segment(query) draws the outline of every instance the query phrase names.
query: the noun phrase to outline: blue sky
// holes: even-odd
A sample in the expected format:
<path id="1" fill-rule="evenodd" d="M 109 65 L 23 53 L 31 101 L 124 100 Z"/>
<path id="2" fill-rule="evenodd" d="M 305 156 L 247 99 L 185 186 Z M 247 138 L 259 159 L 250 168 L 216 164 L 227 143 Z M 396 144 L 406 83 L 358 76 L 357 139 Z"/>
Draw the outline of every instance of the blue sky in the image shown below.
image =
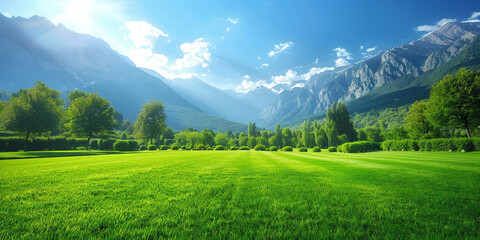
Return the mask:
<path id="1" fill-rule="evenodd" d="M 91 34 L 107 41 L 113 49 L 129 57 L 139 66 L 150 68 L 169 78 L 185 78 L 196 76 L 222 89 L 235 89 L 242 93 L 261 85 L 272 87 L 277 84 L 288 84 L 295 80 L 308 80 L 311 75 L 360 61 L 381 51 L 412 41 L 450 21 L 464 21 L 480 19 L 480 0 L 434 1 L 405 0 L 401 1 L 267 1 L 182 1 L 76 0 L 61 1 L 47 0 L 42 1 L 14 0 L 0 1 L 0 12 L 7 16 L 29 17 L 33 15 L 45 16 L 55 23 L 61 23 L 74 31 Z"/>

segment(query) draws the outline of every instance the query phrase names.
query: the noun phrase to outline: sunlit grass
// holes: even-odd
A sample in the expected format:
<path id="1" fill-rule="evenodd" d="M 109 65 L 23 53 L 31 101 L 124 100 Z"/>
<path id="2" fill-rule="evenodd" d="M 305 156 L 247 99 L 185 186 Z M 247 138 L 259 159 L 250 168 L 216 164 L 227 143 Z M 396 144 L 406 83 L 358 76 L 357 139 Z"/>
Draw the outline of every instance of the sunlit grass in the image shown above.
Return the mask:
<path id="1" fill-rule="evenodd" d="M 0 161 L 0 239 L 71 238 L 106 238 L 119 239 L 175 237 L 180 238 L 356 238 L 467 238 L 478 239 L 480 226 L 480 153 L 410 152 L 379 152 L 362 154 L 234 151 L 156 151 L 105 155 L 7 160 Z"/>

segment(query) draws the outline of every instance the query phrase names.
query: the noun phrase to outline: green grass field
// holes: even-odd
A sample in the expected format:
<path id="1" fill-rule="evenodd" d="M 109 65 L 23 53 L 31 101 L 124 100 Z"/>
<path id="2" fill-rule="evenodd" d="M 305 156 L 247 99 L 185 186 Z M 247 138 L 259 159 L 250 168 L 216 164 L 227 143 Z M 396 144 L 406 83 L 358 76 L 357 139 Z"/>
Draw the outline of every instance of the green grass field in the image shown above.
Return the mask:
<path id="1" fill-rule="evenodd" d="M 134 153 L 6 160 L 0 160 L 0 239 L 35 239 L 96 238 L 101 239 L 210 238 L 281 238 L 311 238 L 343 238 L 480 239 L 480 152 L 466 153 L 424 152 L 377 152 L 364 154 L 233 151 L 156 151 Z"/>

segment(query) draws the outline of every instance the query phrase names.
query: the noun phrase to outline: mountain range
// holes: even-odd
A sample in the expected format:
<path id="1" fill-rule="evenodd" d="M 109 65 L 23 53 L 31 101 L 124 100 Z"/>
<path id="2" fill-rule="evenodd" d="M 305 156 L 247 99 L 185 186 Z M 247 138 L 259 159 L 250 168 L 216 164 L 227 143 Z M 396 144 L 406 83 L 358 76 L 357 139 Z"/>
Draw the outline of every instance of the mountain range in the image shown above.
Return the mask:
<path id="1" fill-rule="evenodd" d="M 131 60 L 111 49 L 107 43 L 101 39 L 88 35 L 73 32 L 61 24 L 55 25 L 45 18 L 36 16 L 29 18 L 16 17 L 8 18 L 0 14 L 0 87 L 2 91 L 15 92 L 22 88 L 30 88 L 37 79 L 44 82 L 50 87 L 58 90 L 65 94 L 73 90 L 94 91 L 111 101 L 113 106 L 128 119 L 135 120 L 141 108 L 141 104 L 149 101 L 153 98 L 161 101 L 166 105 L 167 124 L 176 130 L 192 127 L 200 130 L 206 128 L 222 132 L 229 129 L 239 132 L 246 131 L 246 122 L 257 122 L 257 126 L 271 128 L 278 123 L 284 126 L 291 126 L 299 123 L 306 119 L 322 118 L 326 109 L 334 102 L 341 101 L 346 103 L 350 113 L 361 112 L 388 107 L 397 107 L 412 103 L 416 100 L 426 98 L 432 85 L 442 79 L 445 74 L 450 74 L 462 67 L 480 70 L 480 23 L 449 23 L 437 30 L 415 41 L 381 52 L 370 58 L 336 70 L 319 73 L 301 83 L 302 87 L 289 88 L 279 94 L 265 87 L 259 87 L 247 93 L 238 93 L 217 88 L 196 77 L 189 79 L 166 79 L 155 71 L 136 67 Z"/>

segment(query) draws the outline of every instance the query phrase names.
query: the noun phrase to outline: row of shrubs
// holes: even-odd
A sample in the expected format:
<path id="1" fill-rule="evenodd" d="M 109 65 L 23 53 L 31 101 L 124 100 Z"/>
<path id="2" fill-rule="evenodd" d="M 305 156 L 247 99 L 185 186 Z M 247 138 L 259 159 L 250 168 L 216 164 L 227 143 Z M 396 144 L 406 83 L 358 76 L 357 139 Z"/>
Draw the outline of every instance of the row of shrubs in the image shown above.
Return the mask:
<path id="1" fill-rule="evenodd" d="M 79 147 L 85 147 L 87 144 L 87 139 L 63 138 L 54 138 L 39 138 L 29 139 L 27 149 L 31 151 L 56 150 L 73 150 Z M 25 150 L 25 138 L 19 137 L 0 137 L 0 152 L 10 152 L 22 150 Z"/>
<path id="2" fill-rule="evenodd" d="M 351 142 L 345 143 L 339 146 L 335 149 L 337 152 L 350 153 L 356 153 L 365 152 L 376 151 L 380 150 L 380 143 L 367 141 L 358 141 L 356 142 Z M 333 153 L 334 148 L 330 149 L 329 147 L 328 151 L 332 150 Z"/>
<path id="3" fill-rule="evenodd" d="M 381 148 L 386 151 L 480 151 L 480 138 L 440 138 L 438 139 L 412 140 L 411 139 L 401 140 L 389 140 L 385 141 L 381 144 Z"/>

